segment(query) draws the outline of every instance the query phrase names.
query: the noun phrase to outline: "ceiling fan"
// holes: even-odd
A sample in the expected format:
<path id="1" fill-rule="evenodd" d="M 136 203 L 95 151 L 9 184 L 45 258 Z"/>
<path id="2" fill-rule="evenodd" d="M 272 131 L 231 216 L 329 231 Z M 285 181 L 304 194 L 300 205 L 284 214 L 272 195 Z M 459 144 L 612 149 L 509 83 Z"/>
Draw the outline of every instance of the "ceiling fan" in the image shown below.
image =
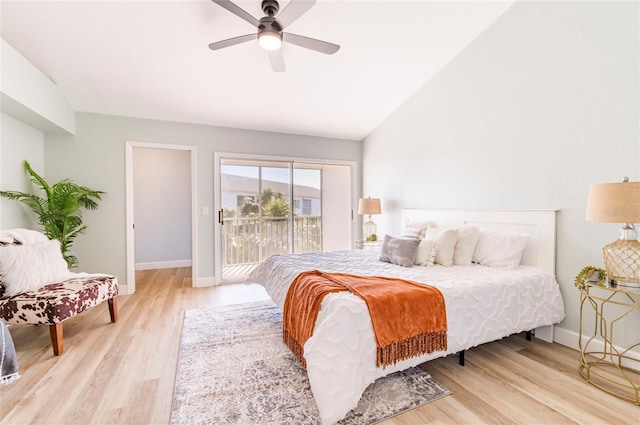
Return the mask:
<path id="1" fill-rule="evenodd" d="M 243 35 L 209 44 L 209 49 L 216 50 L 257 39 L 261 47 L 268 51 L 272 69 L 277 72 L 285 72 L 285 66 L 280 48 L 283 41 L 326 54 L 332 54 L 338 51 L 341 46 L 328 42 L 282 31 L 316 4 L 316 0 L 291 0 L 287 6 L 279 13 L 279 3 L 275 0 L 263 0 L 261 4 L 265 16 L 258 20 L 253 16 L 229 0 L 211 0 L 215 3 L 248 22 L 257 28 L 257 33 Z"/>

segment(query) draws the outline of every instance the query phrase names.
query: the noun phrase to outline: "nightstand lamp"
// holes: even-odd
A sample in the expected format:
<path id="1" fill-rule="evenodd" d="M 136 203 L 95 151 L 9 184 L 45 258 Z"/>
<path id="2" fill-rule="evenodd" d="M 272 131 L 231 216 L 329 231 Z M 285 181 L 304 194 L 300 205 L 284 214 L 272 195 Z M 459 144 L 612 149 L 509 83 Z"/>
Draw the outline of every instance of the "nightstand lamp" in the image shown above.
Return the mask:
<path id="1" fill-rule="evenodd" d="M 368 215 L 368 221 L 363 224 L 363 238 L 367 241 L 373 241 L 377 240 L 377 226 L 372 220 L 371 215 L 377 214 L 381 214 L 381 208 L 380 199 L 376 198 L 372 198 L 363 198 L 359 199 L 358 214 L 364 215 Z"/>
<path id="2" fill-rule="evenodd" d="M 608 278 L 621 285 L 628 284 L 632 286 L 640 285 L 640 243 L 633 223 L 640 223 L 640 182 L 629 182 L 626 176 L 621 183 L 594 184 L 590 185 L 587 205 L 586 220 L 602 222 L 622 223 L 619 239 L 603 247 L 603 255 Z"/>

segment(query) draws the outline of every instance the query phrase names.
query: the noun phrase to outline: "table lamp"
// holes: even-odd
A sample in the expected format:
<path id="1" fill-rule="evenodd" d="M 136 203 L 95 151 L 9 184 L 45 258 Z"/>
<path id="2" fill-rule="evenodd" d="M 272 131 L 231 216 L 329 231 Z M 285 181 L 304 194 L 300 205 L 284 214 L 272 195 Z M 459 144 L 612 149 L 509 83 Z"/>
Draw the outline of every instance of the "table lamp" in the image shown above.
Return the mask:
<path id="1" fill-rule="evenodd" d="M 586 220 L 602 222 L 621 223 L 619 239 L 603 247 L 603 255 L 608 278 L 619 284 L 633 284 L 640 284 L 640 243 L 633 223 L 640 223 L 640 182 L 629 182 L 626 176 L 621 183 L 590 184 L 586 214 Z"/>
<path id="2" fill-rule="evenodd" d="M 371 215 L 381 213 L 381 208 L 380 199 L 376 198 L 372 198 L 363 198 L 359 199 L 358 214 L 364 215 L 368 215 L 368 221 L 363 224 L 363 238 L 367 241 L 374 241 L 378 239 L 376 233 L 377 229 L 377 225 L 372 221 Z"/>

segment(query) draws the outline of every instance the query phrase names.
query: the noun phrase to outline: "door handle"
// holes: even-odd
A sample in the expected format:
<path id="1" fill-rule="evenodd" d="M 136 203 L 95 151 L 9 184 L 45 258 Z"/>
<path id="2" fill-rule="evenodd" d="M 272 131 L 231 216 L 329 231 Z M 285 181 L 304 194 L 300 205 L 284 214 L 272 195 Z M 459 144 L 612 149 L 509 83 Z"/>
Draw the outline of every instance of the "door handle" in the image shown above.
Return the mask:
<path id="1" fill-rule="evenodd" d="M 224 209 L 220 209 L 218 213 L 218 222 L 222 225 L 224 225 L 224 220 L 223 213 Z"/>

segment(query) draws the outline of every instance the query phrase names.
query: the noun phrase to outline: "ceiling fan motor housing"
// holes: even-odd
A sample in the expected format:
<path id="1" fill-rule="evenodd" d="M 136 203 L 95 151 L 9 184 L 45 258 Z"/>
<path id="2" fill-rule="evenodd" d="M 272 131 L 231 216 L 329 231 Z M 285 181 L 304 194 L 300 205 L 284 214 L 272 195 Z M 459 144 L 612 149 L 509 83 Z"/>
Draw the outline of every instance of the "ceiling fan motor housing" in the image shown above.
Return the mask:
<path id="1" fill-rule="evenodd" d="M 282 31 L 282 27 L 280 25 L 276 20 L 274 17 L 264 17 L 260 19 L 259 32 L 268 31 L 279 33 Z"/>
<path id="2" fill-rule="evenodd" d="M 278 13 L 279 9 L 279 3 L 275 0 L 263 0 L 261 6 L 264 13 L 268 16 L 272 17 L 276 15 Z"/>

